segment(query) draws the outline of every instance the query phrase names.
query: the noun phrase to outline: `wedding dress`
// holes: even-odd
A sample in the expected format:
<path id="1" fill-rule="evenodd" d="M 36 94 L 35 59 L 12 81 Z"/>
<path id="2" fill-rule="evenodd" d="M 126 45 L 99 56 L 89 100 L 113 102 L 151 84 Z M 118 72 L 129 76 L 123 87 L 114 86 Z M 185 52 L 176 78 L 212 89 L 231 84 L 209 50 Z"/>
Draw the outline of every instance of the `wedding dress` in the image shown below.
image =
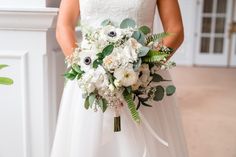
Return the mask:
<path id="1" fill-rule="evenodd" d="M 141 107 L 139 111 L 140 111 L 142 121 L 140 125 L 135 123 L 132 119 L 128 110 L 127 107 L 123 107 L 121 113 L 121 132 L 113 132 L 113 125 L 114 115 L 109 110 L 104 113 L 100 111 L 96 112 L 84 108 L 82 95 L 76 81 L 68 81 L 64 89 L 61 104 L 55 136 L 51 153 L 51 157 L 187 157 L 186 143 L 185 142 L 181 121 L 178 109 L 176 105 L 174 96 L 168 97 L 161 101 L 150 105 L 154 107 Z M 102 21 L 109 18 L 114 22 L 118 24 L 125 18 L 133 18 L 139 26 L 146 25 L 152 28 L 153 24 L 156 2 L 156 0 L 80 0 L 80 9 L 81 23 L 93 27 L 98 27 Z M 161 71 L 160 75 L 167 79 L 171 79 L 168 71 Z"/>

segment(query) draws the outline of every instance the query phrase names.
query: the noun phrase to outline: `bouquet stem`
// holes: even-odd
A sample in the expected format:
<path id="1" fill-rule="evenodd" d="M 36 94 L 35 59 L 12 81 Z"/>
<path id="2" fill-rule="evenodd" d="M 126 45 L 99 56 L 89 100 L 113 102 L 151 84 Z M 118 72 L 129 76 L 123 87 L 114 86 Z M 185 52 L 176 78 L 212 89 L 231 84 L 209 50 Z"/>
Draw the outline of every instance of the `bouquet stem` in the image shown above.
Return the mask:
<path id="1" fill-rule="evenodd" d="M 114 117 L 114 132 L 120 132 L 121 130 L 121 118 L 119 115 L 118 117 Z"/>

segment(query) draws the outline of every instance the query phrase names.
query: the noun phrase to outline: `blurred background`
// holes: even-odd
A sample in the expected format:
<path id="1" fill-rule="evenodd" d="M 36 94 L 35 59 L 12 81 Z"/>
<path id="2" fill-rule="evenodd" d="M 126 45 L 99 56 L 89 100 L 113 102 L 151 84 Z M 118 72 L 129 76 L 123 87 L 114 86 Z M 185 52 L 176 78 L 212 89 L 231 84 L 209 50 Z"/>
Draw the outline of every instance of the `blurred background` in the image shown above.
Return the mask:
<path id="1" fill-rule="evenodd" d="M 13 0 L 9 1 L 5 0 L 0 0 L 0 64 L 7 64 L 11 66 L 0 71 L 0 76 L 6 76 L 12 78 L 15 83 L 11 86 L 4 86 L 0 85 L 0 157 L 48 157 L 54 134 L 59 105 L 64 83 L 62 75 L 65 69 L 64 64 L 64 58 L 55 38 L 55 29 L 56 19 L 58 14 L 59 0 Z M 177 87 L 177 96 L 189 151 L 190 157 L 236 157 L 236 0 L 179 0 L 182 12 L 185 29 L 185 42 L 172 59 L 177 63 L 177 67 L 171 70 L 173 80 Z M 161 31 L 161 24 L 157 14 L 154 27 L 155 31 Z"/>

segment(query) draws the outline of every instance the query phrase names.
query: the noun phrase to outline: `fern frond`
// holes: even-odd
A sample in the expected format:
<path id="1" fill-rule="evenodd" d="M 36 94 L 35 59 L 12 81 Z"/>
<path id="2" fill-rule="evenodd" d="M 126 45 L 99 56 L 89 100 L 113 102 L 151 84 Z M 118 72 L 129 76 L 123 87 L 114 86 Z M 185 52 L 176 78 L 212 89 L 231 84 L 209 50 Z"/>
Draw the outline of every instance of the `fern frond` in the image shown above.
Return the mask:
<path id="1" fill-rule="evenodd" d="M 163 61 L 170 55 L 159 51 L 154 50 L 150 50 L 146 56 L 142 58 L 142 61 L 148 63 L 154 63 L 158 62 Z"/>
<path id="2" fill-rule="evenodd" d="M 158 42 L 162 40 L 162 39 L 167 37 L 171 35 L 170 33 L 164 32 L 163 33 L 155 34 L 150 35 L 146 37 L 146 43 L 147 45 L 152 42 Z"/>
<path id="3" fill-rule="evenodd" d="M 140 123 L 141 119 L 139 114 L 137 110 L 136 109 L 135 103 L 134 102 L 132 98 L 132 93 L 129 93 L 126 89 L 123 93 L 123 96 L 125 100 L 126 101 L 132 117 L 135 122 Z"/>

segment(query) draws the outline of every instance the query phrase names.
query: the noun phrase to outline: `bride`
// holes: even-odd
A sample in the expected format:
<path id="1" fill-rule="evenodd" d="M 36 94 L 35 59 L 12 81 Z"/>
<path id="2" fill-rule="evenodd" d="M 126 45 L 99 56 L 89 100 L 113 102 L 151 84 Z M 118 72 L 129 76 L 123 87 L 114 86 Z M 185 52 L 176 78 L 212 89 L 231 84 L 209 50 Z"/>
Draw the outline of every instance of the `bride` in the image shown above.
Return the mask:
<path id="1" fill-rule="evenodd" d="M 179 112 L 173 97 L 167 97 L 160 102 L 153 103 L 151 108 L 139 108 L 142 115 L 142 123 L 137 126 L 131 119 L 128 111 L 122 112 L 122 131 L 113 133 L 113 115 L 107 111 L 106 113 L 84 110 L 82 94 L 76 82 L 77 81 L 68 81 L 65 87 L 61 102 L 57 126 L 55 136 L 51 153 L 51 157 L 187 157 L 187 151 Z M 56 36 L 65 56 L 70 56 L 77 45 L 75 29 L 79 16 L 81 24 L 85 24 L 95 28 L 101 25 L 99 24 L 106 19 L 110 19 L 115 22 L 120 22 L 126 18 L 132 18 L 140 25 L 146 25 L 153 28 L 155 10 L 157 6 L 163 26 L 165 32 L 176 34 L 164 39 L 163 45 L 176 49 L 180 46 L 183 40 L 183 26 L 179 6 L 177 0 L 62 0 L 58 19 Z M 159 73 L 165 78 L 170 78 L 169 72 L 164 70 Z"/>

